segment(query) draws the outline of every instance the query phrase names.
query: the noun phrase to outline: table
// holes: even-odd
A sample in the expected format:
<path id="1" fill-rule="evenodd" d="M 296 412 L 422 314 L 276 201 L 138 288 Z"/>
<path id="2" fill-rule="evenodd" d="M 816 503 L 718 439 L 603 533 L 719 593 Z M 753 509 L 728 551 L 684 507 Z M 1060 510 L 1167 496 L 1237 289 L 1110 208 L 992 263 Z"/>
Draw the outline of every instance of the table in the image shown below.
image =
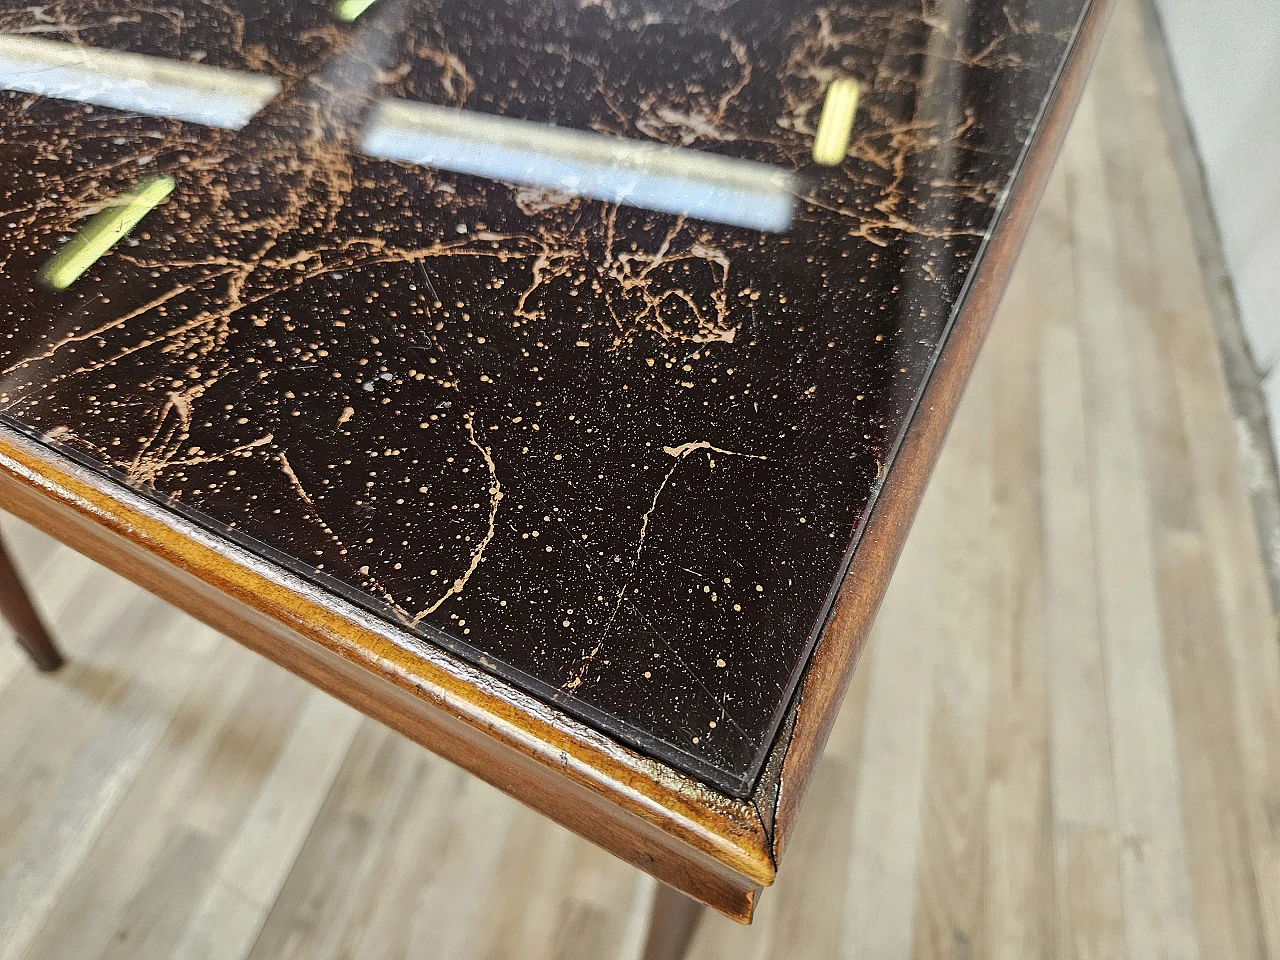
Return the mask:
<path id="1" fill-rule="evenodd" d="M 808 781 L 1087 73 L 1110 7 L 1104 0 L 857 0 L 841 4 L 647 0 L 174 2 L 170 7 L 57 0 L 37 7 L 0 4 L 0 162 L 15 173 L 0 188 L 0 505 L 662 880 L 668 887 L 744 922 L 776 872 Z M 59 663 L 9 564 L 0 556 L 0 605 L 40 667 Z M 651 955 L 678 955 L 696 914 L 666 891 Z"/>

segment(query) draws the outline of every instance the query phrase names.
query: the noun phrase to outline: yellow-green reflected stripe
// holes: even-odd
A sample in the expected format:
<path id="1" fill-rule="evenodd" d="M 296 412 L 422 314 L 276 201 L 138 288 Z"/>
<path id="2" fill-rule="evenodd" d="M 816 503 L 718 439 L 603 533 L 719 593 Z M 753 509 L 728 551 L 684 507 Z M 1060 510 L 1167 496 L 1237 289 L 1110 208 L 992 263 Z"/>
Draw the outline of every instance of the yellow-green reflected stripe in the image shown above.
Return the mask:
<path id="1" fill-rule="evenodd" d="M 355 20 L 371 6 L 377 0 L 338 0 L 333 6 L 333 13 L 338 19 L 349 22 Z"/>
<path id="2" fill-rule="evenodd" d="M 42 272 L 43 280 L 56 289 L 66 289 L 132 230 L 143 217 L 166 199 L 176 186 L 172 177 L 160 176 L 149 180 L 128 191 L 108 208 L 93 216 L 75 237 L 69 242 L 47 263 Z"/>
<path id="3" fill-rule="evenodd" d="M 857 82 L 848 78 L 841 78 L 832 82 L 828 88 L 812 149 L 812 157 L 818 164 L 830 166 L 839 164 L 843 161 L 847 152 L 859 99 L 859 88 Z"/>

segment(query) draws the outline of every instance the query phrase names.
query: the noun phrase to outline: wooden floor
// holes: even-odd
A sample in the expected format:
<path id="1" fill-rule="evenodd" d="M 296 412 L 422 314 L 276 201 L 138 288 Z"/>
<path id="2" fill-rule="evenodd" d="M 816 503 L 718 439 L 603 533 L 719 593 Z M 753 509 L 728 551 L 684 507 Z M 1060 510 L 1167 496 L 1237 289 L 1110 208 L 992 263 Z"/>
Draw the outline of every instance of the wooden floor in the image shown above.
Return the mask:
<path id="1" fill-rule="evenodd" d="M 1280 958 L 1280 653 L 1211 323 L 1135 6 L 1124 0 L 1081 111 L 811 792 L 803 825 L 752 929 L 710 917 L 695 941 L 696 958 L 1130 958 Z M 0 642 L 0 960 L 15 958 L 565 958 L 635 957 L 653 885 L 631 869 L 33 532 L 7 521 L 19 557 L 74 662 L 54 678 L 35 674 L 11 644 Z"/>

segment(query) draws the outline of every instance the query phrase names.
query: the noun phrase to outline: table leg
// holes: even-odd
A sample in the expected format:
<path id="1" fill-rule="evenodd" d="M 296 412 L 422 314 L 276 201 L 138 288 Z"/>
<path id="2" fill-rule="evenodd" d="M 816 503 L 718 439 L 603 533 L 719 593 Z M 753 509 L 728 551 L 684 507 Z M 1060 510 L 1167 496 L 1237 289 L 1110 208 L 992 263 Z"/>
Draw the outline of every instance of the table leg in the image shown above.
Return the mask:
<path id="1" fill-rule="evenodd" d="M 45 671 L 57 670 L 64 662 L 60 653 L 54 645 L 32 603 L 25 587 L 13 566 L 2 540 L 0 540 L 0 613 L 15 632 L 18 642 L 23 646 L 38 669 Z"/>
<path id="2" fill-rule="evenodd" d="M 664 884 L 659 884 L 650 915 L 649 929 L 642 960 L 682 960 L 692 939 L 699 919 L 704 911 L 703 905 L 672 888 Z"/>

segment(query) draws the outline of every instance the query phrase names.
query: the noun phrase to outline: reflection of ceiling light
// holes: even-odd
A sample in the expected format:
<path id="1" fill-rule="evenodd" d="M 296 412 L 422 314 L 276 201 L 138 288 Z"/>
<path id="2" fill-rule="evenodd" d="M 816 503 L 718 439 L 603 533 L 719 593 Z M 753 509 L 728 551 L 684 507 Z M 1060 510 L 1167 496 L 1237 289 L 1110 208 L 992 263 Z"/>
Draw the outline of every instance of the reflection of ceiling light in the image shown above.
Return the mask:
<path id="1" fill-rule="evenodd" d="M 170 176 L 160 176 L 146 181 L 110 203 L 109 207 L 93 216 L 77 235 L 52 257 L 42 270 L 42 278 L 55 289 L 66 289 L 135 227 L 143 217 L 166 199 L 175 187 L 175 182 Z"/>
<path id="2" fill-rule="evenodd" d="M 338 19 L 349 22 L 355 20 L 377 0 L 337 0 L 333 6 L 333 13 Z"/>
<path id="3" fill-rule="evenodd" d="M 228 129 L 240 129 L 282 89 L 275 78 L 191 63 L 22 36 L 0 35 L 0 88 L 53 97 Z"/>
<path id="4" fill-rule="evenodd" d="M 651 142 L 634 140 L 470 111 L 397 100 L 384 100 L 377 105 L 366 126 L 360 149 L 370 156 L 406 162 L 607 201 L 767 231 L 784 231 L 790 223 L 795 190 L 793 174 L 770 165 Z"/>
<path id="5" fill-rule="evenodd" d="M 361 149 L 371 157 L 410 163 L 757 230 L 781 232 L 789 226 L 797 188 L 794 173 L 771 165 L 648 141 L 611 136 L 476 112 L 397 100 L 378 102 L 362 134 Z M 0 35 L 0 87 L 229 129 L 240 129 L 281 90 L 280 82 L 264 76 L 179 61 L 32 38 Z M 334 13 L 364 4 L 354 17 L 375 0 L 341 0 Z"/>
<path id="6" fill-rule="evenodd" d="M 834 80 L 828 87 L 812 149 L 812 156 L 818 164 L 832 166 L 840 164 L 846 156 L 859 100 L 859 88 L 857 82 L 848 78 Z"/>

